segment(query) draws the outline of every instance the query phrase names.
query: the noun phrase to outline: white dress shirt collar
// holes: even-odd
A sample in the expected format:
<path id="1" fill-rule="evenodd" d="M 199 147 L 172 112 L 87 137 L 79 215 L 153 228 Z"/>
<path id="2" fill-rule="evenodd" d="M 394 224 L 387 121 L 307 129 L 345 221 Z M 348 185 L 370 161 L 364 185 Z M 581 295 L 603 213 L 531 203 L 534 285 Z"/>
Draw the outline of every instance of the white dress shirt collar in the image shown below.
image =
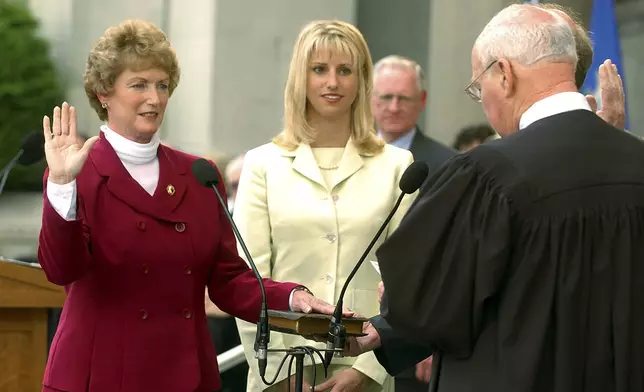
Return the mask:
<path id="1" fill-rule="evenodd" d="M 417 127 L 415 127 L 402 136 L 394 140 L 388 144 L 407 150 L 409 150 L 417 131 Z M 378 130 L 377 136 L 382 137 L 382 132 Z"/>
<path id="2" fill-rule="evenodd" d="M 545 98 L 540 100 L 535 103 L 523 113 L 520 119 L 519 127 L 520 131 L 538 120 L 558 114 L 575 110 L 592 110 L 583 94 L 576 92 L 563 92 Z"/>

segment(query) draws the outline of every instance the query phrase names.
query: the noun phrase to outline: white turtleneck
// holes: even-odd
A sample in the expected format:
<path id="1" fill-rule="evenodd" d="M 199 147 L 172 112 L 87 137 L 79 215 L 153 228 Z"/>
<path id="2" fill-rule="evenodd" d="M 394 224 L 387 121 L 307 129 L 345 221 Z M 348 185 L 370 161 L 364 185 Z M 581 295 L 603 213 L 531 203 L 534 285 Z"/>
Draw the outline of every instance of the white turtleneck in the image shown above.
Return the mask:
<path id="1" fill-rule="evenodd" d="M 150 142 L 145 144 L 137 143 L 122 136 L 111 129 L 106 124 L 99 128 L 115 151 L 119 159 L 133 179 L 149 194 L 153 195 L 157 187 L 159 176 L 159 164 L 157 152 L 160 141 L 159 135 L 155 134 Z M 60 186 L 48 180 L 47 191 L 47 196 L 52 207 L 58 212 L 60 216 L 69 221 L 76 219 L 76 180 Z"/>

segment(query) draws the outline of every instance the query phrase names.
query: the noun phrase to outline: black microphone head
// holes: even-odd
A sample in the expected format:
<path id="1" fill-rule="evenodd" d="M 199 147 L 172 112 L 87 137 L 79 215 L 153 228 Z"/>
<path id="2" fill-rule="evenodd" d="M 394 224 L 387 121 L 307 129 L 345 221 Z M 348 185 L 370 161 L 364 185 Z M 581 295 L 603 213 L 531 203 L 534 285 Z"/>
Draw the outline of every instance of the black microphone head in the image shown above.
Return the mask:
<path id="1" fill-rule="evenodd" d="M 429 173 L 429 169 L 428 165 L 424 162 L 420 161 L 415 161 L 406 169 L 401 178 L 399 183 L 399 187 L 403 193 L 408 194 L 413 193 L 419 189 L 427 177 Z"/>
<path id="2" fill-rule="evenodd" d="M 18 158 L 17 163 L 23 166 L 28 166 L 33 164 L 39 161 L 44 158 L 44 136 L 42 131 L 37 131 L 28 133 L 23 140 L 20 148 L 23 152 L 21 156 Z"/>
<path id="3" fill-rule="evenodd" d="M 192 166 L 192 170 L 193 174 L 199 183 L 204 186 L 209 187 L 213 185 L 217 185 L 220 181 L 218 172 L 214 166 L 210 162 L 203 158 L 199 158 L 193 162 Z"/>

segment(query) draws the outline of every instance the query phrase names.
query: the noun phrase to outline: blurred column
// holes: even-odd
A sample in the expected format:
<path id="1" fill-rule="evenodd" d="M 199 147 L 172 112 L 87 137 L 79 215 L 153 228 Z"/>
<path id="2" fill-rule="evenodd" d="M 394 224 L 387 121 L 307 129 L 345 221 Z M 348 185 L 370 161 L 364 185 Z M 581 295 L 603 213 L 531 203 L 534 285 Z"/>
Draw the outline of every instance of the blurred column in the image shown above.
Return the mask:
<path id="1" fill-rule="evenodd" d="M 193 0 L 189 2 L 178 0 L 166 0 L 164 18 L 166 30 L 177 53 L 181 70 L 181 78 L 178 86 L 170 100 L 162 131 L 162 138 L 174 147 L 196 154 L 203 154 L 209 152 L 209 147 L 213 142 L 212 135 L 213 123 L 215 56 L 216 47 L 215 42 L 218 23 L 218 7 L 221 2 L 210 0 Z"/>
<path id="2" fill-rule="evenodd" d="M 430 38 L 427 32 L 429 28 L 431 0 L 410 0 L 402 1 L 380 0 L 360 0 L 358 4 L 357 24 L 367 41 L 374 63 L 389 55 L 401 55 L 413 59 L 426 71 L 428 67 Z M 425 123 L 425 114 L 423 113 L 418 121 L 421 125 Z M 427 87 L 427 80 L 424 85 Z"/>
<path id="3" fill-rule="evenodd" d="M 486 121 L 481 106 L 466 95 L 464 88 L 471 80 L 471 50 L 476 39 L 489 20 L 504 7 L 515 2 L 511 0 L 490 0 L 482 1 L 460 0 L 433 0 L 430 15 L 429 35 L 430 41 L 428 76 L 429 82 L 428 101 L 425 126 L 426 133 L 446 144 L 451 144 L 456 134 L 462 127 L 473 123 Z"/>
<path id="4" fill-rule="evenodd" d="M 355 23 L 355 0 L 329 0 L 321 2 L 282 0 L 241 0 L 229 1 L 217 1 L 214 67 L 214 84 L 210 85 L 214 99 L 210 106 L 212 115 L 210 148 L 231 155 L 239 153 L 270 141 L 272 137 L 281 131 L 282 125 L 284 88 L 293 46 L 301 28 L 311 20 L 335 18 Z M 202 68 L 201 73 L 209 72 Z"/>

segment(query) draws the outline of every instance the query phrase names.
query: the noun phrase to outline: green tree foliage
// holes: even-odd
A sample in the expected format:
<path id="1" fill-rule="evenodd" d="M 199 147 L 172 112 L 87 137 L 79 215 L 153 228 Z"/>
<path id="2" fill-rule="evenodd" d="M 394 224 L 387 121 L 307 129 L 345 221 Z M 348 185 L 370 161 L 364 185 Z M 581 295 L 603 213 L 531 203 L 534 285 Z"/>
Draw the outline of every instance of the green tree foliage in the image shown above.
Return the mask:
<path id="1" fill-rule="evenodd" d="M 31 131 L 42 131 L 42 119 L 45 114 L 50 115 L 54 106 L 61 104 L 64 96 L 63 89 L 54 65 L 49 56 L 49 44 L 38 35 L 38 22 L 27 7 L 7 0 L 0 0 L 0 169 L 6 165 L 18 150 L 25 135 Z M 12 172 L 8 179 L 5 190 L 24 191 L 42 191 L 42 175 L 46 166 L 44 159 L 38 163 L 27 168 L 18 166 Z"/>

